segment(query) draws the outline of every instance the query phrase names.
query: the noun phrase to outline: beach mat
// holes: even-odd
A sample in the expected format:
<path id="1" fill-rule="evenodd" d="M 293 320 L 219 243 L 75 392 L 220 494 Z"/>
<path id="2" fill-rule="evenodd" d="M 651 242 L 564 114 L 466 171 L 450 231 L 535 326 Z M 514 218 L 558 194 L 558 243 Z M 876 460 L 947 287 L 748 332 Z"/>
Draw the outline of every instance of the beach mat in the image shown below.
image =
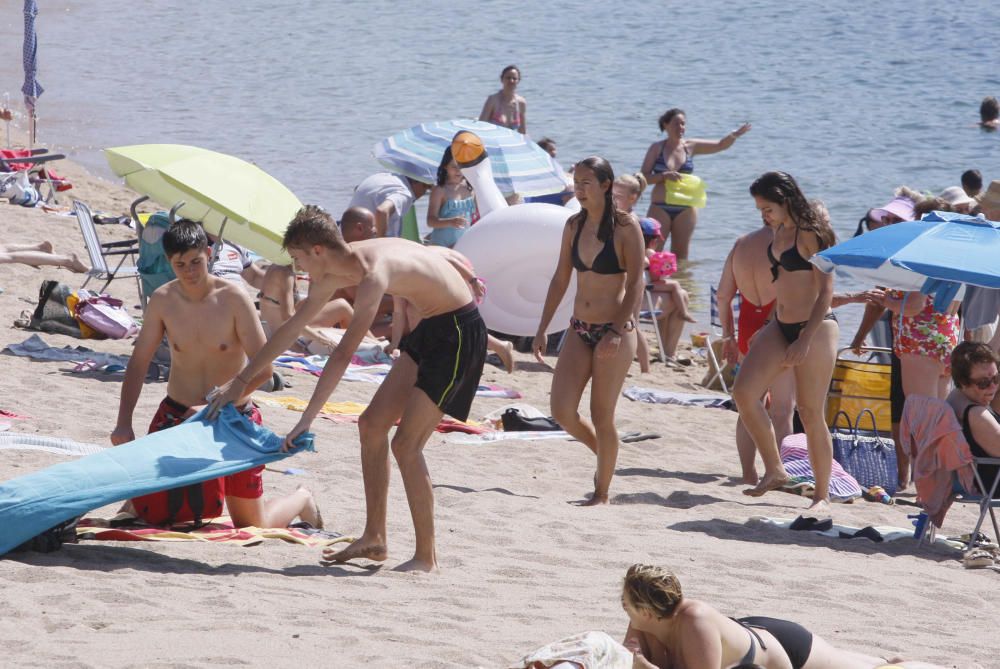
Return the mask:
<path id="1" fill-rule="evenodd" d="M 914 530 L 891 526 L 869 526 L 862 528 L 831 523 L 822 530 L 792 530 L 791 526 L 797 521 L 763 516 L 753 516 L 747 521 L 747 525 L 767 525 L 795 532 L 807 532 L 837 539 L 858 539 L 862 538 L 878 543 L 909 539 L 914 540 Z M 934 543 L 953 548 L 964 549 L 965 545 L 959 542 L 941 537 L 936 537 Z"/>
<path id="2" fill-rule="evenodd" d="M 229 475 L 288 457 L 293 453 L 281 453 L 283 437 L 253 423 L 228 404 L 214 422 L 204 421 L 204 409 L 181 425 L 151 434 L 131 442 L 4 482 L 0 486 L 0 516 L 3 520 L 3 530 L 0 534 L 0 555 L 58 524 L 108 504 L 154 492 L 193 484 Z M 296 452 L 313 449 L 313 434 L 305 433 L 296 440 Z"/>
<path id="3" fill-rule="evenodd" d="M 188 530 L 180 530 L 168 527 L 157 527 L 146 525 L 137 520 L 134 524 L 124 525 L 106 519 L 92 518 L 82 518 L 76 526 L 77 540 L 136 541 L 185 542 L 234 543 L 242 547 L 258 545 L 267 539 L 277 539 L 290 543 L 314 547 L 323 547 L 343 542 L 353 541 L 353 538 L 325 530 L 318 530 L 301 523 L 285 528 L 262 528 L 252 527 L 236 528 L 228 517 L 223 516 L 200 528 Z"/>

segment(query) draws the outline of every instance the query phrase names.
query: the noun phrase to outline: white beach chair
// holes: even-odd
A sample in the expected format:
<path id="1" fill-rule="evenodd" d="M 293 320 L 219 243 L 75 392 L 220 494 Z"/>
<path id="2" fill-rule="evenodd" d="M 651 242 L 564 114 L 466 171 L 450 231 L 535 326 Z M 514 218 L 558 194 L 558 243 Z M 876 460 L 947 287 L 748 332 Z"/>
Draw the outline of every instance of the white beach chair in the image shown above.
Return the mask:
<path id="1" fill-rule="evenodd" d="M 717 286 L 710 286 L 710 332 L 706 337 L 706 352 L 711 367 L 708 379 L 703 385 L 707 387 L 711 386 L 718 380 L 724 392 L 729 393 L 730 391 L 726 382 L 725 372 L 729 363 L 720 364 L 712 346 L 712 338 L 721 339 L 723 335 L 718 298 Z M 732 306 L 734 322 L 738 322 L 738 318 L 741 298 L 738 292 Z"/>
<path id="2" fill-rule="evenodd" d="M 101 243 L 97 234 L 92 212 L 87 205 L 78 200 L 73 200 L 73 209 L 85 243 L 91 266 L 86 279 L 81 287 L 85 287 L 94 278 L 106 281 L 98 292 L 104 292 L 111 281 L 121 278 L 135 278 L 140 299 L 142 295 L 142 288 L 135 262 L 138 252 L 138 240 L 134 239 L 113 242 Z M 108 262 L 109 257 L 113 263 L 115 257 L 119 258 L 113 269 Z M 126 266 L 125 261 L 130 258 L 133 262 Z"/>

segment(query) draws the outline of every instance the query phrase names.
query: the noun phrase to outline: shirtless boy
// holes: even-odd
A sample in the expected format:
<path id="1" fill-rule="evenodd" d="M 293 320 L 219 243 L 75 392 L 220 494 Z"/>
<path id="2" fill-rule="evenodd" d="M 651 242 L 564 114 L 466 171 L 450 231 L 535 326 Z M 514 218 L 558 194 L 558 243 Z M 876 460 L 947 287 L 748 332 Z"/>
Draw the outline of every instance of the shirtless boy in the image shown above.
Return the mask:
<path id="1" fill-rule="evenodd" d="M 161 286 L 152 295 L 123 381 L 117 423 L 110 439 L 115 446 L 134 440 L 133 415 L 150 362 L 165 334 L 169 340 L 171 360 L 167 393 L 150 425 L 149 433 L 175 426 L 193 414 L 213 387 L 231 378 L 266 342 L 254 309 L 241 286 L 208 273 L 210 251 L 204 230 L 196 223 L 184 220 L 174 223 L 163 236 L 163 247 L 177 278 Z M 317 527 L 323 525 L 311 493 L 302 487 L 289 496 L 264 503 L 261 473 L 264 467 L 259 467 L 201 484 L 205 520 L 221 515 L 223 496 L 234 526 L 285 527 L 297 516 Z M 167 490 L 130 500 L 137 515 L 151 524 L 170 524 L 197 520 L 189 504 L 174 514 L 167 513 Z M 248 395 L 272 374 L 270 365 L 264 365 L 249 381 L 234 404 L 255 423 L 261 424 L 260 414 Z"/>
<path id="2" fill-rule="evenodd" d="M 748 351 L 752 338 L 770 319 L 776 296 L 766 249 L 773 239 L 773 231 L 767 224 L 758 229 L 737 239 L 725 262 L 718 289 L 719 316 L 723 334 L 723 356 L 730 365 L 741 361 Z M 776 439 L 779 446 L 785 436 L 792 433 L 794 402 L 794 377 L 790 369 L 780 375 L 771 386 L 769 413 L 776 432 Z M 756 448 L 741 419 L 737 419 L 736 442 L 742 470 L 743 482 L 755 486 L 759 480 L 755 464 Z M 732 305 L 738 291 L 741 298 L 738 324 L 734 323 Z"/>
<path id="3" fill-rule="evenodd" d="M 319 207 L 307 206 L 300 210 L 285 232 L 284 245 L 297 266 L 311 275 L 310 292 L 293 315 L 212 401 L 212 412 L 244 396 L 247 381 L 258 377 L 320 311 L 339 287 L 357 285 L 354 317 L 339 345 L 330 357 L 303 416 L 286 438 L 286 445 L 308 428 L 337 386 L 356 349 L 375 316 L 384 293 L 408 300 L 423 320 L 401 343 L 401 354 L 358 422 L 359 427 L 367 516 L 364 535 L 341 552 L 324 551 L 324 559 L 340 562 L 360 558 L 383 561 L 387 558 L 386 515 L 389 475 L 390 428 L 400 420 L 391 444 L 404 484 L 416 535 L 415 556 L 397 569 L 430 571 L 436 569 L 432 488 L 422 449 L 444 413 L 461 420 L 467 419 L 482 371 L 486 352 L 486 328 L 470 296 L 469 285 L 443 255 L 401 238 L 381 238 L 346 244 L 334 220 Z"/>

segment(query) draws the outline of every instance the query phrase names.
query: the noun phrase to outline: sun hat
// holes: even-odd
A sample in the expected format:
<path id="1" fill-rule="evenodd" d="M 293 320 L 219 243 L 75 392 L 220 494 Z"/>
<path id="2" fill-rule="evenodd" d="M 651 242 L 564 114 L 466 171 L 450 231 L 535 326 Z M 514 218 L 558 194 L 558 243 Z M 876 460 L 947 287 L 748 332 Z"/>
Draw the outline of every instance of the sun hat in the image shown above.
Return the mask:
<path id="1" fill-rule="evenodd" d="M 953 207 L 965 204 L 972 206 L 976 205 L 977 201 L 967 195 L 961 186 L 952 186 L 942 191 L 938 197 L 946 202 Z"/>
<path id="2" fill-rule="evenodd" d="M 991 210 L 1000 209 L 1000 180 L 993 180 L 980 197 L 980 205 Z"/>
<path id="3" fill-rule="evenodd" d="M 661 226 L 659 222 L 652 218 L 648 217 L 640 218 L 640 224 L 643 236 L 648 236 L 661 237 Z"/>
<path id="4" fill-rule="evenodd" d="M 870 220 L 880 223 L 887 212 L 898 217 L 903 221 L 910 221 L 914 220 L 915 214 L 914 204 L 912 200 L 903 196 L 897 196 L 888 203 L 879 208 L 872 209 L 869 215 Z"/>

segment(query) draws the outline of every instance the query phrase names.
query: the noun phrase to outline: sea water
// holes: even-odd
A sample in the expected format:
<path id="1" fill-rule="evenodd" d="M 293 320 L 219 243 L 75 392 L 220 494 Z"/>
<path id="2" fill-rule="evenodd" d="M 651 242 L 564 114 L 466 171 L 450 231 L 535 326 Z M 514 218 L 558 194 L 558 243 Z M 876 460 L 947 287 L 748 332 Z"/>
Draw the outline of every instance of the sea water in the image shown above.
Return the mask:
<path id="1" fill-rule="evenodd" d="M 555 138 L 564 166 L 593 153 L 609 158 L 617 173 L 636 172 L 649 145 L 661 137 L 656 118 L 675 105 L 687 111 L 689 137 L 716 139 L 749 120 L 754 129 L 721 154 L 695 157 L 695 170 L 708 184 L 708 207 L 701 210 L 692 246 L 692 266 L 685 279 L 703 328 L 707 323 L 708 293 L 735 238 L 762 225 L 747 186 L 765 170 L 784 170 L 796 176 L 807 196 L 825 201 L 840 239 L 849 236 L 866 209 L 886 202 L 899 184 L 935 191 L 957 184 L 964 169 L 979 168 L 987 181 L 1000 177 L 998 135 L 976 129 L 980 99 L 1000 92 L 993 45 L 1000 14 L 997 3 L 884 2 L 663 2 L 625 3 L 552 1 L 301 2 L 151 0 L 131 3 L 44 0 L 37 17 L 39 80 L 46 90 L 38 102 L 38 140 L 110 178 L 100 148 L 157 141 L 194 144 L 251 160 L 283 182 L 301 198 L 340 213 L 358 181 L 378 169 L 371 147 L 383 137 L 423 121 L 478 116 L 486 97 L 498 89 L 500 70 L 509 63 L 520 66 L 530 136 Z M 22 0 L 0 0 L 0 88 L 20 109 Z M 842 341 L 849 341 L 861 311 L 857 306 L 841 309 Z M 863 288 L 838 279 L 837 290 Z M 645 214 L 648 196 L 637 207 Z"/>

